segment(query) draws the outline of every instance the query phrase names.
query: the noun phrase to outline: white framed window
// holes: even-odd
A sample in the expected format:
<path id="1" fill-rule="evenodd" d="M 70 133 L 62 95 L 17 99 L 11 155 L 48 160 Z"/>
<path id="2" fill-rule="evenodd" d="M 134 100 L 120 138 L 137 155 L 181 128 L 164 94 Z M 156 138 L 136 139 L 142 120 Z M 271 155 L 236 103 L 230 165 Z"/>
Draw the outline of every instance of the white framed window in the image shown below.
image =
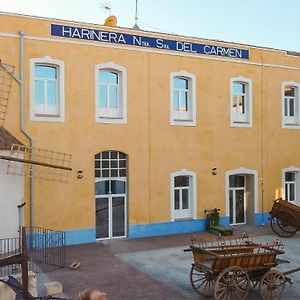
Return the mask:
<path id="1" fill-rule="evenodd" d="M 285 200 L 289 201 L 290 202 L 294 202 L 296 198 L 296 172 L 285 172 Z"/>
<path id="2" fill-rule="evenodd" d="M 248 79 L 244 77 L 240 76 L 240 77 L 231 78 L 230 83 L 230 127 L 252 127 L 252 80 Z"/>
<path id="3" fill-rule="evenodd" d="M 33 121 L 60 122 L 64 122 L 64 62 L 59 60 L 53 59 L 50 57 L 45 57 L 43 58 L 36 58 L 30 59 L 30 119 Z"/>
<path id="4" fill-rule="evenodd" d="M 190 171 L 184 170 L 180 170 L 182 171 L 175 172 L 170 175 L 170 190 L 171 212 L 171 220 L 173 221 L 185 219 L 196 219 L 197 215 L 196 186 L 196 173 Z"/>
<path id="5" fill-rule="evenodd" d="M 282 174 L 283 195 L 283 198 L 288 201 L 299 205 L 299 203 L 297 203 L 298 195 L 300 195 L 300 168 L 292 167 L 288 167 L 290 168 L 283 169 Z"/>
<path id="6" fill-rule="evenodd" d="M 195 75 L 188 73 L 184 71 L 170 73 L 170 99 L 171 97 L 170 106 L 170 125 L 189 126 L 196 126 L 196 79 Z"/>
<path id="7" fill-rule="evenodd" d="M 95 66 L 95 80 L 96 92 L 95 90 L 96 100 L 96 123 L 127 123 L 127 72 L 125 68 L 110 62 L 109 63 L 99 64 Z"/>
<path id="8" fill-rule="evenodd" d="M 284 82 L 282 85 L 282 127 L 284 128 L 299 129 L 300 127 L 299 117 L 300 115 L 299 98 L 299 90 L 300 84 L 299 84 L 295 82 L 292 81 L 288 82 Z"/>

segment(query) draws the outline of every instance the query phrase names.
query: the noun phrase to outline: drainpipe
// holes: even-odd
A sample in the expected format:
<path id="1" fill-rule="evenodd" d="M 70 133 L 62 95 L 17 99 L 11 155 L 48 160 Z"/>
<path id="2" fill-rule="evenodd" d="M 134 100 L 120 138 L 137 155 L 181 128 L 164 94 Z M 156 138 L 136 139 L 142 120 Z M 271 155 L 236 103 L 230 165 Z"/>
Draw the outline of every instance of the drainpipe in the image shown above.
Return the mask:
<path id="1" fill-rule="evenodd" d="M 33 147 L 33 140 L 29 133 L 25 130 L 24 121 L 24 105 L 25 99 L 24 84 L 24 34 L 23 32 L 19 32 L 20 36 L 20 122 L 21 132 L 28 138 L 30 143 L 30 147 Z M 34 225 L 34 168 L 33 164 L 31 168 L 32 168 L 30 176 L 29 175 L 30 185 L 29 189 L 30 195 L 29 203 L 30 207 L 30 213 L 29 217 L 30 221 L 30 227 L 32 228 Z"/>

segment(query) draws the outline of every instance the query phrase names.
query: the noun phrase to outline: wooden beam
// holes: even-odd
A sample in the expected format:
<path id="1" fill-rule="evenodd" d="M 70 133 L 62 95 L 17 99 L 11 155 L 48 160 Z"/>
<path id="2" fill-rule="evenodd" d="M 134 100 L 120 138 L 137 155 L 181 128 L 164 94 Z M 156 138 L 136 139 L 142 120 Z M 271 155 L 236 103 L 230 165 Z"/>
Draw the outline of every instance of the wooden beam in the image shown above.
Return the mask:
<path id="1" fill-rule="evenodd" d="M 29 294 L 28 293 L 28 285 L 29 281 L 28 274 L 28 261 L 26 243 L 26 231 L 25 227 L 21 227 L 21 244 L 22 260 L 21 264 L 22 272 L 22 280 L 23 294 L 25 295 L 25 299 Z"/>
<path id="2" fill-rule="evenodd" d="M 19 264 L 21 263 L 23 258 L 21 253 L 19 253 L 17 254 L 11 255 L 4 258 L 0 258 L 0 267 L 2 267 L 14 264 Z"/>
<path id="3" fill-rule="evenodd" d="M 7 156 L 0 155 L 0 159 L 6 160 L 9 161 L 13 161 L 23 163 L 37 165 L 52 168 L 65 170 L 70 171 L 72 171 L 72 168 L 68 167 L 61 166 L 47 163 L 41 162 L 36 161 L 32 160 L 18 158 Z"/>

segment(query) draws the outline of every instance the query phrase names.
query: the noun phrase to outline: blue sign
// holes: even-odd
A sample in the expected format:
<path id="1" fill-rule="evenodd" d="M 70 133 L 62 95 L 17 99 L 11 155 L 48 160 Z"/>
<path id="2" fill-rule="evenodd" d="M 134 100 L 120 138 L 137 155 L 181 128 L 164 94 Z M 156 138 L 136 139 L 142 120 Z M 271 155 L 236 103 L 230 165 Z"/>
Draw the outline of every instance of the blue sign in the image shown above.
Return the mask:
<path id="1" fill-rule="evenodd" d="M 61 37 L 95 41 L 119 44 L 126 45 L 163 50 L 169 50 L 186 53 L 199 54 L 204 54 L 208 55 L 244 59 L 249 59 L 249 50 L 242 49 L 205 44 L 195 43 L 184 41 L 173 40 L 146 36 L 128 34 L 116 32 L 84 28 L 61 25 L 51 24 L 51 35 Z"/>

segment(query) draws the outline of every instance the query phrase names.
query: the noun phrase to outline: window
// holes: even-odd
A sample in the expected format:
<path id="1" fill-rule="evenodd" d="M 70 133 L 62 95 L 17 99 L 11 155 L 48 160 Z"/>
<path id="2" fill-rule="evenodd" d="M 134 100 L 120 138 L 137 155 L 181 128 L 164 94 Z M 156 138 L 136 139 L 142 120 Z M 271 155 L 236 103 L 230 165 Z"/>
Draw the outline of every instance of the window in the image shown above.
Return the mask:
<path id="1" fill-rule="evenodd" d="M 300 193 L 300 181 L 299 183 L 300 178 L 299 174 L 300 170 L 300 168 L 293 167 L 293 166 L 282 170 L 282 176 L 283 198 L 288 201 L 296 204 L 299 205 L 297 202 L 298 202 L 298 196 Z"/>
<path id="2" fill-rule="evenodd" d="M 285 175 L 285 200 L 289 201 L 290 202 L 294 202 L 296 198 L 296 172 L 286 172 Z"/>
<path id="3" fill-rule="evenodd" d="M 235 78 L 231 78 L 231 86 L 230 109 L 230 121 L 231 127 L 252 127 L 252 81 L 246 78 L 242 77 Z"/>
<path id="4" fill-rule="evenodd" d="M 95 177 L 98 178 L 112 178 L 119 177 L 117 178 L 126 177 L 127 163 L 126 155 L 124 153 L 116 151 L 103 151 L 105 152 L 98 153 L 95 157 Z"/>
<path id="5" fill-rule="evenodd" d="M 184 71 L 177 72 L 171 73 L 171 80 L 170 84 L 171 88 L 171 108 L 170 125 L 195 126 L 196 124 L 196 95 L 195 91 L 196 87 L 196 81 L 195 76 Z"/>
<path id="6" fill-rule="evenodd" d="M 299 84 L 298 84 L 294 82 L 285 82 L 287 83 L 283 83 L 282 90 L 282 124 L 284 128 L 299 128 L 300 125 L 299 120 Z"/>
<path id="7" fill-rule="evenodd" d="M 195 173 L 184 170 L 171 174 L 171 206 L 172 210 L 171 213 L 171 217 L 172 221 L 182 219 L 189 219 L 196 218 L 196 177 Z"/>
<path id="8" fill-rule="evenodd" d="M 118 66 L 112 63 L 104 63 L 106 64 L 97 65 L 95 70 L 96 82 L 96 123 L 127 123 L 127 109 L 126 86 L 126 69 L 120 66 Z"/>
<path id="9" fill-rule="evenodd" d="M 31 120 L 36 121 L 64 122 L 64 62 L 47 57 L 44 58 L 36 58 L 30 60 L 30 110 Z"/>

